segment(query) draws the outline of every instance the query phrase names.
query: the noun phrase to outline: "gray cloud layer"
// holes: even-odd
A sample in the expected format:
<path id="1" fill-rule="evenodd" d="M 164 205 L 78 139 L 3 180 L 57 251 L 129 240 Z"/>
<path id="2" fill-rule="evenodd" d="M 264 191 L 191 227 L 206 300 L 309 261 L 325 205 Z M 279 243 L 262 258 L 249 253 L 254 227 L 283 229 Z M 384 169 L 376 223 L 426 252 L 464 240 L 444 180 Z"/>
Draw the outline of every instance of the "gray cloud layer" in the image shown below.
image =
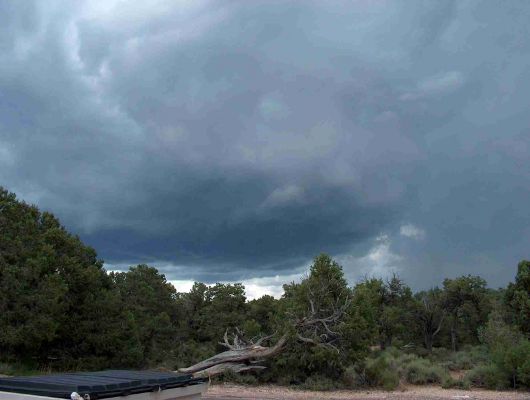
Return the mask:
<path id="1" fill-rule="evenodd" d="M 321 250 L 342 258 L 350 276 L 395 268 L 417 287 L 433 285 L 446 275 L 479 273 L 496 285 L 511 279 L 517 259 L 529 257 L 530 241 L 530 100 L 530 4 L 526 2 L 383 2 L 188 2 L 152 1 L 125 3 L 105 0 L 100 2 L 3 2 L 0 11 L 0 180 L 7 188 L 55 213 L 112 264 L 152 262 L 174 279 L 229 280 L 290 273 Z"/>

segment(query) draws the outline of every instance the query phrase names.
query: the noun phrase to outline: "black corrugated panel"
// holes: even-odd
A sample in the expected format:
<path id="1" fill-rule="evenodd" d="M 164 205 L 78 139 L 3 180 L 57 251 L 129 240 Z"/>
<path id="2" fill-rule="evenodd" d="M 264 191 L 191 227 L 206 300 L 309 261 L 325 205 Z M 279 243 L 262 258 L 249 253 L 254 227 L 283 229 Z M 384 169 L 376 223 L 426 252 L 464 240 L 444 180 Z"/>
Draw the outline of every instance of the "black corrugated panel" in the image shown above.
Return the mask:
<path id="1" fill-rule="evenodd" d="M 106 371 L 58 374 L 39 376 L 0 378 L 0 391 L 21 393 L 69 399 L 72 392 L 76 392 L 82 396 L 88 395 L 92 400 L 161 390 L 200 383 L 205 380 L 192 379 L 192 375 L 158 371 L 107 370 Z"/>

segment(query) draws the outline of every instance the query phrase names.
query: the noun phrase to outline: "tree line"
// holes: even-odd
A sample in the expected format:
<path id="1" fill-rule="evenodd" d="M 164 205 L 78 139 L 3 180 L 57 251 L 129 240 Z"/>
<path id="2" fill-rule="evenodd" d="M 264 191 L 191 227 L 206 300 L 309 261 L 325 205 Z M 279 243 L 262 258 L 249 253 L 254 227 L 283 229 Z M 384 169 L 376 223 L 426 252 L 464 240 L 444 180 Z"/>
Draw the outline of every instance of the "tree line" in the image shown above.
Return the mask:
<path id="1" fill-rule="evenodd" d="M 516 279 L 505 288 L 491 289 L 482 277 L 469 275 L 444 280 L 440 287 L 414 293 L 397 274 L 388 279 L 373 277 L 349 286 L 339 265 L 325 253 L 315 257 L 309 273 L 299 281 L 284 285 L 284 294 L 279 300 L 267 295 L 248 302 L 242 283 L 206 285 L 197 281 L 188 293 L 179 293 L 156 268 L 145 265 L 132 266 L 127 272 L 106 272 L 95 251 L 65 229 L 53 215 L 17 199 L 14 194 L 0 187 L 0 364 L 21 366 L 35 370 L 89 370 L 107 368 L 141 368 L 162 367 L 174 369 L 191 365 L 220 351 L 219 340 L 237 330 L 249 338 L 284 333 L 289 340 L 285 351 L 266 362 L 267 369 L 259 373 L 255 379 L 286 384 L 302 384 L 316 376 L 341 383 L 352 370 L 356 381 L 370 382 L 370 357 L 392 349 L 411 352 L 420 357 L 429 358 L 444 348 L 454 353 L 475 346 L 485 350 L 483 364 L 491 366 L 491 371 L 480 379 L 486 380 L 493 374 L 497 386 L 530 386 L 530 261 L 521 261 L 514 273 Z M 332 309 L 339 304 L 345 308 L 340 320 L 330 328 L 323 319 L 318 330 L 309 324 L 302 337 L 290 321 L 301 321 L 316 305 L 321 309 Z M 325 346 L 314 345 L 326 335 Z"/>

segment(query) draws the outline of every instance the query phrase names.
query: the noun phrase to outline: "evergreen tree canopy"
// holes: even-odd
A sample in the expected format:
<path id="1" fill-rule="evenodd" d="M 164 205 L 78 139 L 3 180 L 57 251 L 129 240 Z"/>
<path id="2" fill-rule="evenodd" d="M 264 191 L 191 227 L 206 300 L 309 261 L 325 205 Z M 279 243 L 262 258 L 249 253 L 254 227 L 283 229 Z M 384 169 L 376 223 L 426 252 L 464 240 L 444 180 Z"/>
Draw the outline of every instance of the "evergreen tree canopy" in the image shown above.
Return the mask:
<path id="1" fill-rule="evenodd" d="M 84 245 L 77 236 L 70 235 L 54 216 L 47 212 L 40 212 L 36 207 L 17 200 L 14 194 L 0 187 L 0 283 L 0 350 L 5 357 L 26 360 L 37 360 L 42 363 L 52 359 L 65 366 L 74 366 L 82 363 L 95 366 L 131 361 L 124 353 L 132 340 L 127 332 L 128 328 L 121 301 L 114 291 L 112 280 L 106 273 L 93 248 Z"/>
<path id="2" fill-rule="evenodd" d="M 505 300 L 508 306 L 513 312 L 515 321 L 523 332 L 530 338 L 530 261 L 524 260 L 518 264 L 517 273 L 515 279 L 515 283 L 510 283 L 506 291 Z"/>

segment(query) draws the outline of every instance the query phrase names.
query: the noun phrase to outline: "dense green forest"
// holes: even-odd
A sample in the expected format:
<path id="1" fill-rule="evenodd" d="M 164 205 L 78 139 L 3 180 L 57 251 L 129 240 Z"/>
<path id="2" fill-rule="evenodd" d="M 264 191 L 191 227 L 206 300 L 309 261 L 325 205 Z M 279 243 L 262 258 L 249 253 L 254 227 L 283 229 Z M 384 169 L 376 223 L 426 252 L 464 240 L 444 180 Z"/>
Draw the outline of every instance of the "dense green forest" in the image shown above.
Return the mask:
<path id="1" fill-rule="evenodd" d="M 278 332 L 290 334 L 285 351 L 265 362 L 268 368 L 258 373 L 225 377 L 250 382 L 271 382 L 317 388 L 379 386 L 392 389 L 402 380 L 412 383 L 439 383 L 447 387 L 529 388 L 530 381 L 530 261 L 521 261 L 513 273 L 516 279 L 505 288 L 491 290 L 480 276 L 464 276 L 444 280 L 439 287 L 415 293 L 397 276 L 387 279 L 370 277 L 350 288 L 344 277 L 341 267 L 324 253 L 316 257 L 308 275 L 284 287 L 285 293 L 279 300 L 267 295 L 247 302 L 244 285 L 219 283 L 212 285 L 196 282 L 189 293 L 179 293 L 155 268 L 145 265 L 133 266 L 126 272 L 107 272 L 94 250 L 66 231 L 54 216 L 16 199 L 15 195 L 0 187 L 0 373 L 14 373 L 18 371 L 85 370 L 116 367 L 131 368 L 163 367 L 173 369 L 190 365 L 221 351 L 219 343 L 225 332 L 240 328 L 249 338 Z M 308 293 L 316 294 L 321 304 L 332 304 L 342 299 L 348 299 L 346 312 L 337 328 L 340 339 L 331 346 L 315 346 L 297 339 L 287 316 L 302 313 L 310 306 Z M 453 371 L 465 371 L 456 376 Z"/>

